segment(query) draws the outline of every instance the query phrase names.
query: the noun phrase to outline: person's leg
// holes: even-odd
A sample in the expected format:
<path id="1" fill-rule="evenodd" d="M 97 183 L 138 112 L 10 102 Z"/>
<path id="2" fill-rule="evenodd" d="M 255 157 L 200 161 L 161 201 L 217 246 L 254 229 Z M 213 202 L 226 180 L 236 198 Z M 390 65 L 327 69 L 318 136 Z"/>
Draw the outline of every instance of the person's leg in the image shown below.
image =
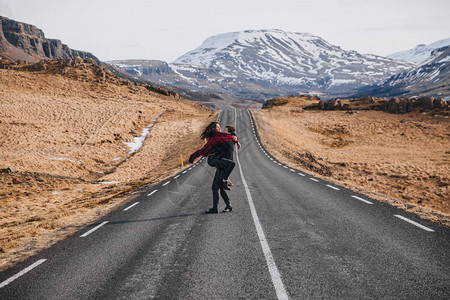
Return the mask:
<path id="1" fill-rule="evenodd" d="M 221 187 L 226 190 L 230 190 L 229 186 L 228 188 L 228 183 L 229 179 L 228 178 L 235 166 L 235 162 L 229 159 L 221 158 L 216 158 L 215 160 L 215 164 L 219 169 L 223 170 L 223 178 Z"/>
<path id="2" fill-rule="evenodd" d="M 232 172 L 236 164 L 234 161 L 227 159 L 221 159 L 224 163 L 223 180 L 223 181 L 227 181 L 229 176 Z"/>
<path id="3" fill-rule="evenodd" d="M 226 191 L 222 188 L 220 188 L 220 194 L 222 197 L 226 205 L 226 208 L 222 211 L 225 212 L 231 212 L 232 210 L 231 203 Z"/>
<path id="4" fill-rule="evenodd" d="M 218 212 L 219 192 L 220 186 L 222 182 L 222 176 L 223 178 L 222 170 L 217 169 L 215 173 L 215 174 L 212 185 L 213 203 L 213 207 L 208 211 L 205 213 L 216 213 Z"/>
<path id="5" fill-rule="evenodd" d="M 220 164 L 219 160 L 220 158 L 215 155 L 212 155 L 208 157 L 207 162 L 209 166 L 219 169 L 223 169 L 224 167 L 224 166 Z"/>

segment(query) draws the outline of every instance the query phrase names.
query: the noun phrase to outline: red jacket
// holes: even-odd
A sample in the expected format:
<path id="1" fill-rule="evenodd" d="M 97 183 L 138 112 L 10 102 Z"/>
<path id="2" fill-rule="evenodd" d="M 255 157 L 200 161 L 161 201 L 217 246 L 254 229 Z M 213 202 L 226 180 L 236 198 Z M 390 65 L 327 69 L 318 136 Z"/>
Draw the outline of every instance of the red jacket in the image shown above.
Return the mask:
<path id="1" fill-rule="evenodd" d="M 206 157 L 213 153 L 216 146 L 221 143 L 229 141 L 232 141 L 236 143 L 238 141 L 237 137 L 226 133 L 219 132 L 215 132 L 213 135 L 203 147 L 192 154 L 191 155 L 189 159 L 189 163 L 193 164 L 193 162 L 197 157 L 202 156 Z"/>

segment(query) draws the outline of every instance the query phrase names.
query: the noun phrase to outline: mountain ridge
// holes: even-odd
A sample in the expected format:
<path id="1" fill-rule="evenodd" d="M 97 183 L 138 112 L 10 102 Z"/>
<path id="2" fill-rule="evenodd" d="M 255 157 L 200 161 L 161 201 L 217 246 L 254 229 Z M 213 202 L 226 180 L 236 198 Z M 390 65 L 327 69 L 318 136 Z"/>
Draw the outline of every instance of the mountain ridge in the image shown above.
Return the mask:
<path id="1" fill-rule="evenodd" d="M 421 44 L 412 49 L 405 50 L 393 53 L 387 56 L 389 58 L 417 64 L 422 64 L 431 57 L 433 51 L 440 48 L 450 45 L 450 38 L 446 39 L 439 40 L 428 45 Z"/>
<path id="2" fill-rule="evenodd" d="M 101 63 L 99 59 L 89 52 L 75 50 L 70 48 L 59 40 L 46 38 L 44 32 L 40 29 L 33 25 L 17 21 L 1 16 L 0 17 L 0 58 L 12 61 L 23 60 L 28 62 L 35 63 L 43 59 L 53 60 L 60 59 L 68 59 L 78 57 L 85 59 L 94 59 L 97 63 Z"/>
<path id="3" fill-rule="evenodd" d="M 215 92 L 249 98 L 270 98 L 294 93 L 298 94 L 312 93 L 333 97 L 353 94 L 360 87 L 373 84 L 398 72 L 411 68 L 413 64 L 395 61 L 391 59 L 369 54 L 359 54 L 358 52 L 345 50 L 309 33 L 301 33 L 287 32 L 277 29 L 269 30 L 250 30 L 220 34 L 208 38 L 197 48 L 181 56 L 172 63 L 168 64 L 169 68 L 163 74 L 151 72 L 147 72 L 146 77 L 152 81 L 173 86 L 181 86 L 211 92 Z M 139 66 L 132 67 L 129 63 L 125 68 L 130 72 L 138 72 Z M 141 72 L 145 72 L 141 67 Z"/>
<path id="4" fill-rule="evenodd" d="M 424 96 L 441 97 L 445 99 L 450 99 L 450 46 L 444 47 L 435 49 L 431 52 L 431 56 L 421 64 L 409 70 L 405 70 L 386 79 L 380 83 L 371 87 L 364 89 L 353 97 L 369 96 Z"/>

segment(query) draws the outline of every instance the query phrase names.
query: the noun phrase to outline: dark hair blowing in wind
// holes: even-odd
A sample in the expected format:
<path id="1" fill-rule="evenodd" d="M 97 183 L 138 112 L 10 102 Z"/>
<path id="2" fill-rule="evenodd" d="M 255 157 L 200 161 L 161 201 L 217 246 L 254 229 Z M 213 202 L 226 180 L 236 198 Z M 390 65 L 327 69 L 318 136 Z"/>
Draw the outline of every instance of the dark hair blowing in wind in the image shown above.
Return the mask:
<path id="1" fill-rule="evenodd" d="M 218 123 L 219 122 L 211 122 L 205 129 L 201 135 L 200 137 L 203 139 L 205 138 L 208 139 L 213 136 L 214 132 L 215 134 L 215 129 Z"/>

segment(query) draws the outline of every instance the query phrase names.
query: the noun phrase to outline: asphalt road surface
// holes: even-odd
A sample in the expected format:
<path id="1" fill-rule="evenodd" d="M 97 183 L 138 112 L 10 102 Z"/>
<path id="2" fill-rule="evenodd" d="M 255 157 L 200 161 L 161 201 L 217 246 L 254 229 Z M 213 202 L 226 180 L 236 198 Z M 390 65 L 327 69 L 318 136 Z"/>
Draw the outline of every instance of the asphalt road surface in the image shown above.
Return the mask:
<path id="1" fill-rule="evenodd" d="M 249 111 L 229 109 L 222 114 L 221 124 L 236 124 L 238 136 L 242 146 L 235 158 L 237 165 L 230 178 L 234 185 L 229 193 L 234 212 L 208 215 L 202 213 L 212 206 L 211 186 L 214 170 L 203 160 L 158 185 L 144 188 L 139 196 L 102 219 L 61 242 L 0 274 L 0 299 L 287 299 L 450 299 L 450 230 L 388 205 L 281 164 L 260 146 Z M 225 207 L 221 199 L 220 211 Z"/>

